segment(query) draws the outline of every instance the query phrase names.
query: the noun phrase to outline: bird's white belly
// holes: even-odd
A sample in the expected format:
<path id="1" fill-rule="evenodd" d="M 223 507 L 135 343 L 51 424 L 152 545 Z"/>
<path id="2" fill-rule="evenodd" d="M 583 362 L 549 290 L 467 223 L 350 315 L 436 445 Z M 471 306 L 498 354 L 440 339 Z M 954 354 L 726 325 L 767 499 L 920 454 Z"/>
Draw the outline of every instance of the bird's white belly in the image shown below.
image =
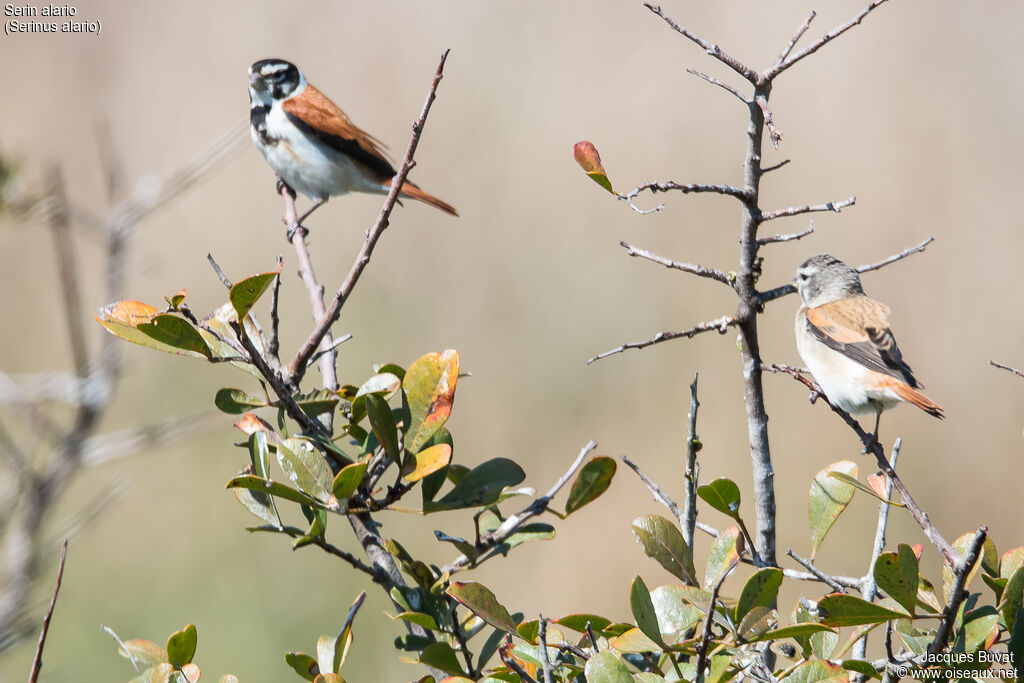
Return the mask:
<path id="1" fill-rule="evenodd" d="M 875 412 L 879 409 L 886 410 L 900 401 L 899 397 L 889 389 L 867 389 L 866 385 L 872 384 L 871 375 L 877 374 L 838 351 L 827 346 L 805 332 L 801 327 L 805 322 L 804 316 L 797 314 L 797 347 L 799 354 L 828 399 L 830 403 L 852 414 Z"/>
<path id="2" fill-rule="evenodd" d="M 267 116 L 267 129 L 270 136 L 276 140 L 268 144 L 261 144 L 253 132 L 254 141 L 269 164 L 289 186 L 313 200 L 320 200 L 354 191 L 384 194 L 387 190 L 379 183 L 367 178 L 365 171 L 347 156 L 324 144 L 313 141 L 292 124 L 276 104 Z"/>

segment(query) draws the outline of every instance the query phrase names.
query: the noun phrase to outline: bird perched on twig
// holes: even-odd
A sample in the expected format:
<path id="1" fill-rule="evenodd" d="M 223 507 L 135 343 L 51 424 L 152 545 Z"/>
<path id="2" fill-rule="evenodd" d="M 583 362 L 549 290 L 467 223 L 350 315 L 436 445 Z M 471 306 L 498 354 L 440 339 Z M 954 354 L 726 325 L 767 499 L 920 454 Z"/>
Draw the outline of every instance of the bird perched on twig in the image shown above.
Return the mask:
<path id="1" fill-rule="evenodd" d="M 877 440 L 880 414 L 900 402 L 907 402 L 938 418 L 943 418 L 942 408 L 918 390 L 923 388 L 904 361 L 888 322 L 889 307 L 866 296 L 857 271 L 830 254 L 820 254 L 811 257 L 798 267 L 794 282 L 803 303 L 797 312 L 795 328 L 797 349 L 830 403 L 851 413 L 876 413 L 873 440 Z"/>
<path id="2" fill-rule="evenodd" d="M 331 197 L 352 192 L 388 194 L 396 170 L 386 156 L 383 143 L 356 126 L 340 108 L 319 90 L 310 84 L 294 64 L 280 59 L 262 59 L 249 67 L 250 129 L 252 141 L 284 183 L 313 200 L 314 204 L 301 218 L 306 217 Z M 458 215 L 454 207 L 406 181 L 400 195 L 426 203 L 454 216 Z"/>

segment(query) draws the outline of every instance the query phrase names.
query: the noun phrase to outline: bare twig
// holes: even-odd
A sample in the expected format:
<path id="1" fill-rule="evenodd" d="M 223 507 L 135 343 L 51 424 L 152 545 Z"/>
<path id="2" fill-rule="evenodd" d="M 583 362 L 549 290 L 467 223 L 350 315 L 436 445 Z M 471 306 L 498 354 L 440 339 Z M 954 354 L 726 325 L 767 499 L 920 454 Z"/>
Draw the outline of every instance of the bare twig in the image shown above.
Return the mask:
<path id="1" fill-rule="evenodd" d="M 697 514 L 696 507 L 696 491 L 699 479 L 699 466 L 697 462 L 697 453 L 703 446 L 696 433 L 697 416 L 700 405 L 697 394 L 698 380 L 698 374 L 695 373 L 694 379 L 690 386 L 691 401 L 688 416 L 688 435 L 686 445 L 686 468 L 684 474 L 684 482 L 686 495 L 683 514 L 680 521 L 684 538 L 692 553 Z"/>
<path id="2" fill-rule="evenodd" d="M 309 367 L 320 359 L 324 354 L 332 352 L 338 348 L 342 344 L 352 339 L 353 335 L 349 333 L 342 336 L 332 342 L 330 349 L 321 349 L 311 357 L 307 367 Z"/>
<path id="3" fill-rule="evenodd" d="M 233 287 L 232 281 L 228 278 L 214 258 L 213 258 L 211 253 L 207 253 L 207 259 L 218 278 L 225 288 L 229 290 Z"/>
<path id="4" fill-rule="evenodd" d="M 710 184 L 698 183 L 682 184 L 671 181 L 665 182 L 650 182 L 638 186 L 626 193 L 620 193 L 617 197 L 633 206 L 633 201 L 641 192 L 648 191 L 653 194 L 677 191 L 684 194 L 711 193 L 726 195 L 745 201 L 748 197 L 746 191 L 742 188 L 734 186 L 721 184 Z"/>
<path id="5" fill-rule="evenodd" d="M 374 248 L 389 224 L 389 219 L 406 179 L 414 164 L 414 155 L 439 84 L 443 76 L 444 65 L 449 53 L 447 49 L 442 55 L 419 117 L 413 125 L 413 132 L 403 160 L 395 176 L 392 180 L 389 192 L 374 225 L 367 234 L 362 247 L 344 281 L 335 294 L 333 299 L 324 316 L 318 323 L 287 368 L 293 384 L 297 384 L 304 372 L 309 359 L 313 354 L 330 327 L 339 317 L 341 310 L 370 260 Z"/>
<path id="6" fill-rule="evenodd" d="M 319 282 L 315 274 L 305 239 L 306 232 L 304 228 L 300 227 L 295 204 L 295 193 L 290 187 L 284 186 L 282 193 L 285 205 L 285 221 L 289 228 L 290 240 L 295 250 L 299 266 L 298 273 L 307 291 L 314 323 L 325 319 L 324 288 Z M 337 353 L 333 346 L 332 333 L 329 326 L 323 330 L 319 345 L 321 355 L 318 364 L 321 374 L 321 383 L 324 389 L 336 391 L 338 387 L 336 364 Z M 332 410 L 317 417 L 327 430 L 331 432 Z M 297 376 L 292 376 L 290 385 L 297 390 L 299 381 L 310 363 L 306 362 L 302 367 Z"/>
<path id="7" fill-rule="evenodd" d="M 787 549 L 787 555 L 803 566 L 812 574 L 820 580 L 830 586 L 834 591 L 844 593 L 846 592 L 845 587 L 828 575 L 822 572 L 815 566 L 811 560 L 802 557 L 798 555 L 790 549 Z"/>
<path id="8" fill-rule="evenodd" d="M 81 292 L 76 251 L 71 243 L 70 224 L 66 197 L 61 170 L 55 167 L 51 172 L 51 186 L 50 195 L 53 199 L 53 206 L 49 215 L 49 223 L 58 262 L 58 272 L 63 300 L 63 308 L 75 371 L 78 378 L 84 380 L 88 377 L 90 356 L 82 316 Z"/>
<path id="9" fill-rule="evenodd" d="M 758 245 L 761 245 L 799 240 L 813 233 L 814 231 L 814 225 L 812 220 L 808 229 L 798 233 L 778 234 L 757 238 Z"/>
<path id="10" fill-rule="evenodd" d="M 542 670 L 544 683 L 553 683 L 553 671 L 548 650 L 548 646 L 546 636 L 546 627 L 547 621 L 541 613 L 539 616 L 539 635 L 542 658 Z"/>
<path id="11" fill-rule="evenodd" d="M 66 539 L 62 544 L 57 576 L 54 588 L 49 605 L 44 617 L 33 661 L 32 669 L 30 674 L 29 683 L 36 683 L 41 670 L 43 650 L 62 581 L 65 564 L 68 543 Z"/>
<path id="12" fill-rule="evenodd" d="M 862 597 L 869 602 L 873 602 L 877 594 L 877 585 L 874 575 L 874 567 L 885 545 L 888 516 L 890 506 L 887 501 L 891 499 L 893 486 L 892 482 L 887 480 L 885 495 L 885 500 L 879 504 L 879 511 L 876 532 L 862 590 Z M 866 633 L 854 646 L 853 655 L 854 659 L 865 659 L 868 637 Z M 895 468 L 898 458 L 902 440 L 898 437 L 894 443 L 889 461 L 890 467 Z"/>
<path id="13" fill-rule="evenodd" d="M 596 441 L 591 440 L 582 448 L 577 457 L 566 471 L 544 495 L 536 499 L 519 513 L 509 516 L 496 529 L 481 535 L 475 545 L 475 550 L 480 554 L 500 544 L 519 529 L 526 521 L 546 511 L 551 501 L 559 491 L 579 469 L 588 455 L 597 445 Z M 471 561 L 464 553 L 440 569 L 442 573 L 459 571 L 470 565 Z"/>
<path id="14" fill-rule="evenodd" d="M 687 68 L 686 71 L 704 80 L 725 90 L 736 97 L 742 102 L 749 105 L 750 101 L 738 90 L 732 86 L 723 82 L 720 80 L 709 75 L 691 68 Z"/>
<path id="15" fill-rule="evenodd" d="M 858 273 L 862 273 L 876 270 L 895 262 L 903 259 L 910 255 L 924 251 L 929 244 L 934 241 L 934 237 L 929 237 L 921 242 L 900 252 L 880 261 L 870 264 L 859 266 L 857 269 Z"/>
<path id="16" fill-rule="evenodd" d="M 935 239 L 930 237 L 921 242 L 900 252 L 875 263 L 859 266 L 856 270 L 860 273 L 876 270 L 901 260 L 909 256 L 923 251 Z M 795 286 L 790 283 L 759 293 L 758 298 L 762 305 L 771 301 L 796 292 Z"/>
<path id="17" fill-rule="evenodd" d="M 520 679 L 522 683 L 537 683 L 516 661 L 512 656 L 507 655 L 504 648 L 499 648 L 499 656 L 506 667 L 512 670 Z M 506 642 L 508 646 L 512 645 L 511 635 L 506 635 Z"/>
<path id="18" fill-rule="evenodd" d="M 627 254 L 632 257 L 639 257 L 662 265 L 668 268 L 690 273 L 702 277 L 714 280 L 732 286 L 735 277 L 723 271 L 696 264 L 675 261 L 634 246 L 624 241 L 620 241 L 620 245 L 627 250 Z"/>
<path id="19" fill-rule="evenodd" d="M 696 648 L 696 683 L 703 683 L 705 676 L 705 669 L 707 665 L 707 652 L 711 634 L 711 628 L 721 586 L 738 563 L 737 559 L 734 557 L 730 565 L 716 584 L 713 589 L 707 613 L 703 624 L 701 639 Z"/>
<path id="20" fill-rule="evenodd" d="M 811 12 L 794 34 L 780 54 L 774 65 L 776 67 L 781 66 L 786 60 L 792 51 L 796 44 L 809 28 L 811 23 L 816 16 L 816 12 L 812 11 Z"/>
<path id="21" fill-rule="evenodd" d="M 886 1 L 884 0 L 874 0 L 854 18 L 829 32 L 807 47 L 792 55 L 785 58 L 782 62 L 777 64 L 763 74 L 761 78 L 772 80 L 782 72 L 816 51 L 829 42 L 860 23 L 873 10 Z M 806 30 L 802 26 L 797 38 Z"/>
<path id="22" fill-rule="evenodd" d="M 906 507 L 926 536 L 940 551 L 950 567 L 958 567 L 960 563 L 959 555 L 931 522 L 926 514 L 914 500 L 902 481 L 886 459 L 882 446 L 872 435 L 867 433 L 849 413 L 829 402 L 827 397 L 816 384 L 788 366 L 772 365 L 772 369 L 789 375 L 806 386 L 826 403 L 833 412 L 840 416 L 859 438 L 866 449 L 875 456 L 878 465 L 899 493 Z"/>
<path id="23" fill-rule="evenodd" d="M 280 326 L 279 309 L 279 296 L 281 280 L 280 274 L 283 263 L 283 256 L 278 255 L 276 263 L 276 267 L 277 273 L 274 279 L 273 287 L 271 292 L 270 307 L 271 326 L 269 338 L 266 351 L 268 356 L 272 361 L 272 365 L 279 366 L 280 362 L 279 357 L 279 349 L 280 343 L 279 330 Z"/>
<path id="24" fill-rule="evenodd" d="M 592 645 L 595 654 L 599 652 L 599 648 L 596 636 L 593 630 L 591 621 L 588 619 L 586 623 L 585 628 Z"/>
<path id="25" fill-rule="evenodd" d="M 990 360 L 989 364 L 994 367 L 1008 371 L 1020 377 L 1024 377 L 1024 371 L 1019 370 L 1008 365 L 1003 364 L 995 361 Z"/>
<path id="26" fill-rule="evenodd" d="M 658 6 L 645 2 L 644 6 L 661 18 L 674 30 L 698 45 L 708 54 L 732 69 L 752 84 L 758 81 L 759 75 L 752 69 L 723 51 L 716 45 L 694 34 L 677 23 Z"/>
<path id="27" fill-rule="evenodd" d="M 774 149 L 778 149 L 778 145 L 782 137 L 781 133 L 776 127 L 770 110 L 768 106 L 767 97 L 760 95 L 755 98 L 755 102 L 761 110 L 765 127 L 768 129 L 769 137 Z"/>
<path id="28" fill-rule="evenodd" d="M 964 589 L 970 572 L 979 559 L 987 536 L 988 526 L 982 526 L 978 530 L 965 555 L 958 563 L 950 563 L 954 576 L 954 581 L 948 602 L 942 613 L 942 619 L 936 631 L 935 637 L 928 647 L 928 654 L 934 656 L 944 651 L 962 602 L 968 597 Z"/>
<path id="29" fill-rule="evenodd" d="M 641 349 L 664 342 L 684 337 L 691 338 L 701 333 L 712 331 L 716 331 L 720 334 L 725 334 L 729 327 L 735 326 L 738 322 L 735 316 L 725 316 L 711 321 L 701 323 L 687 330 L 672 332 L 660 332 L 650 339 L 640 342 L 627 343 L 591 358 L 586 362 L 589 364 L 607 357 L 632 349 Z"/>
<path id="30" fill-rule="evenodd" d="M 853 196 L 845 200 L 839 201 L 833 201 L 815 205 L 794 206 L 783 209 L 765 212 L 761 213 L 761 223 L 783 217 L 787 217 L 816 212 L 834 212 L 839 213 L 842 209 L 855 204 L 856 198 L 857 197 Z"/>
<path id="31" fill-rule="evenodd" d="M 761 175 L 777 170 L 792 162 L 790 159 L 785 159 L 780 162 L 776 164 L 760 169 Z"/>
<path id="32" fill-rule="evenodd" d="M 665 506 L 677 519 L 681 526 L 685 528 L 685 516 L 683 511 L 667 493 L 634 463 L 626 456 L 621 456 L 622 461 L 633 470 L 652 494 L 655 500 Z M 694 527 L 716 538 L 721 533 L 718 529 L 697 520 Z"/>

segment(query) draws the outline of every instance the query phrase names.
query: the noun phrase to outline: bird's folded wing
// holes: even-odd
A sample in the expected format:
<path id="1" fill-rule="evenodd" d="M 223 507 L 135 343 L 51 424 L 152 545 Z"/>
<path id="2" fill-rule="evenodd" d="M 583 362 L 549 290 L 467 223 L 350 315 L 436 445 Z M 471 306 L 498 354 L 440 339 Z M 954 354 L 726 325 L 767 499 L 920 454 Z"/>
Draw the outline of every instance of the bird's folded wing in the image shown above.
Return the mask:
<path id="1" fill-rule="evenodd" d="M 816 339 L 870 369 L 897 378 L 916 388 L 920 387 L 909 366 L 904 362 L 888 323 L 889 307 L 865 296 L 854 296 L 807 310 L 808 329 Z"/>
<path id="2" fill-rule="evenodd" d="M 312 85 L 307 85 L 306 89 L 298 96 L 284 101 L 282 107 L 291 122 L 307 134 L 321 141 L 366 166 L 383 177 L 393 177 L 396 171 L 387 157 L 383 143 L 356 126 L 340 108 L 326 96 Z"/>

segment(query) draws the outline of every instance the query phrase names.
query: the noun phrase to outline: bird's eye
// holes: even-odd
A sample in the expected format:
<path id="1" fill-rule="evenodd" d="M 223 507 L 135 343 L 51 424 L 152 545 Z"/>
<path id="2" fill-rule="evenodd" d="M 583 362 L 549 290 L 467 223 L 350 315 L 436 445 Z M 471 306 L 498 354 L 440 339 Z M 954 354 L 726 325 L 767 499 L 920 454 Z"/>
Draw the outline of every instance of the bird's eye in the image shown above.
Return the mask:
<path id="1" fill-rule="evenodd" d="M 807 273 L 806 273 L 801 272 L 798 276 L 801 281 L 807 281 L 809 277 Z"/>

